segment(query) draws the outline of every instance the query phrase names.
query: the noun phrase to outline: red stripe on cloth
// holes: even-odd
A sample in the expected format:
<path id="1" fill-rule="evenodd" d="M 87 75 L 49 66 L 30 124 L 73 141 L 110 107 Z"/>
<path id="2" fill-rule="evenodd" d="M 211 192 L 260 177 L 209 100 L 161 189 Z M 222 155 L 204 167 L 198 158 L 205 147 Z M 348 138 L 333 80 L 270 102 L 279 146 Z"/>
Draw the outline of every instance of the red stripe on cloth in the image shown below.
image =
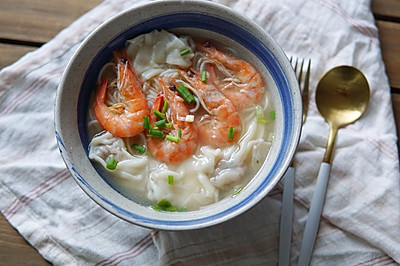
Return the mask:
<path id="1" fill-rule="evenodd" d="M 378 42 L 378 35 L 377 31 L 361 21 L 355 19 L 342 8 L 339 5 L 336 1 L 328 0 L 312 0 L 315 2 L 325 7 L 338 14 L 354 28 L 361 33 L 371 38 L 374 42 Z"/>
<path id="2" fill-rule="evenodd" d="M 22 207 L 26 206 L 36 199 L 39 198 L 47 192 L 51 190 L 58 185 L 70 177 L 69 171 L 67 169 L 63 169 L 40 184 L 32 189 L 27 193 L 17 198 L 4 210 L 3 214 L 6 219 L 11 219 Z"/>
<path id="3" fill-rule="evenodd" d="M 359 135 L 362 138 L 370 143 L 375 147 L 383 154 L 388 158 L 396 162 L 398 161 L 398 155 L 396 146 L 390 145 L 387 143 L 379 139 L 373 138 L 369 136 L 366 136 L 350 127 L 345 129 L 355 134 Z"/>
<path id="4" fill-rule="evenodd" d="M 369 260 L 356 264 L 355 266 L 368 265 L 377 265 L 377 263 L 385 263 L 380 265 L 386 265 L 394 263 L 394 260 L 392 258 L 385 254 Z"/>
<path id="5" fill-rule="evenodd" d="M 114 254 L 107 258 L 95 264 L 96 266 L 105 265 L 116 265 L 127 259 L 135 257 L 139 255 L 145 250 L 153 244 L 152 237 L 152 233 L 149 233 L 130 248 L 128 250 L 119 252 Z"/>
<path id="6" fill-rule="evenodd" d="M 127 260 L 132 259 L 140 255 L 146 250 L 154 244 L 151 238 L 149 241 L 147 241 L 145 245 L 139 250 L 130 255 L 123 258 L 118 261 L 114 262 L 113 265 L 117 265 Z"/>
<path id="7" fill-rule="evenodd" d="M 7 114 L 9 109 L 13 108 L 14 104 L 18 101 L 19 98 L 24 96 L 24 94 L 28 92 L 33 88 L 37 87 L 37 84 L 43 81 L 40 79 L 35 79 L 30 83 L 22 93 L 17 95 L 5 106 L 0 114 L 0 116 Z"/>
<path id="8" fill-rule="evenodd" d="M 61 75 L 64 68 L 64 66 L 57 68 L 43 75 L 39 78 L 30 83 L 27 87 L 22 93 L 15 96 L 7 105 L 2 111 L 0 114 L 0 116 L 3 116 L 11 113 L 21 105 L 24 103 L 38 91 L 49 82 L 54 78 Z"/>

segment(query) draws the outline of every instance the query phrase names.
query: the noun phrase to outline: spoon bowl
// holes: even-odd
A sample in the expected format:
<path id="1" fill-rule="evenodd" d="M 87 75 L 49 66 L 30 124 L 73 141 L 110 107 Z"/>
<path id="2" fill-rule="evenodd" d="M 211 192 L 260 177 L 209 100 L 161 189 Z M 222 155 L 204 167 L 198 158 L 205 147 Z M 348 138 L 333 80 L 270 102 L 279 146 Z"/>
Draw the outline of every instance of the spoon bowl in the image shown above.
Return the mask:
<path id="1" fill-rule="evenodd" d="M 330 126 L 329 136 L 325 154 L 319 170 L 315 192 L 312 199 L 309 213 L 307 219 L 298 262 L 298 266 L 308 265 L 310 260 L 319 226 L 320 218 L 322 212 L 331 166 L 331 158 L 334 142 L 339 128 L 343 127 L 354 122 L 360 118 L 365 111 L 369 101 L 370 94 L 368 82 L 361 71 L 351 66 L 338 66 L 327 72 L 321 79 L 317 87 L 316 96 L 316 101 L 318 109 Z"/>
<path id="2" fill-rule="evenodd" d="M 323 76 L 318 85 L 316 93 L 316 100 L 318 109 L 321 114 L 329 123 L 336 124 L 339 128 L 354 122 L 361 117 L 367 106 L 369 99 L 369 89 L 364 89 L 369 87 L 366 79 L 362 73 L 358 69 L 348 66 L 339 66 L 330 70 Z"/>

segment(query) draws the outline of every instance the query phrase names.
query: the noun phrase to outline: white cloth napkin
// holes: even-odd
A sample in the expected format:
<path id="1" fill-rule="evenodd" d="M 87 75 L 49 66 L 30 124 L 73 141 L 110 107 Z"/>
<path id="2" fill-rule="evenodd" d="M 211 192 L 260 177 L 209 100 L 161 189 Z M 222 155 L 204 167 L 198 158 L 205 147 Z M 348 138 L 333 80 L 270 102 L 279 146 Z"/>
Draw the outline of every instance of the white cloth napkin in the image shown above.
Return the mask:
<path id="1" fill-rule="evenodd" d="M 70 176 L 59 155 L 53 128 L 53 112 L 55 92 L 65 66 L 75 50 L 90 31 L 111 16 L 125 9 L 148 1 L 106 0 L 74 23 L 41 48 L 25 56 L 0 72 L 0 211 L 27 241 L 33 245 L 45 259 L 56 265 L 169 265 L 173 264 L 194 265 L 276 265 L 278 256 L 279 222 L 282 193 L 281 183 L 258 205 L 239 217 L 211 228 L 181 232 L 165 232 L 145 229 L 121 220 L 108 213 L 91 201 Z M 363 71 L 370 83 L 371 99 L 367 111 L 359 121 L 339 131 L 335 144 L 331 174 L 319 231 L 311 263 L 315 265 L 386 265 L 400 263 L 400 179 L 396 132 L 391 105 L 389 85 L 381 55 L 378 33 L 370 8 L 370 0 L 347 1 L 343 0 L 276 1 L 268 0 L 220 0 L 219 2 L 229 6 L 256 21 L 279 43 L 287 54 L 312 59 L 310 108 L 295 161 L 296 180 L 295 187 L 295 205 L 291 257 L 291 263 L 296 264 L 308 209 L 313 193 L 317 174 L 325 149 L 328 133 L 328 125 L 318 112 L 314 99 L 316 85 L 321 75 L 332 67 L 343 64 L 354 65 Z"/>

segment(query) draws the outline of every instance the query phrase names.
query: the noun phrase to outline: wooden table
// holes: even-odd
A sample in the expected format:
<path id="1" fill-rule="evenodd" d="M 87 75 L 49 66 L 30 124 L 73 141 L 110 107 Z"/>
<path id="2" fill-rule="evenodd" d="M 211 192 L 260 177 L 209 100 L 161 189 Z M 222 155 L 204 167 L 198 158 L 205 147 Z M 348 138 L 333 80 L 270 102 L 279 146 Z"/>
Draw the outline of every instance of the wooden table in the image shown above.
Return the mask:
<path id="1" fill-rule="evenodd" d="M 26 53 L 36 49 L 45 43 L 87 11 L 102 2 L 102 0 L 31 0 L 0 0 L 0 69 L 14 62 Z M 372 0 L 372 7 L 380 33 L 380 37 L 383 56 L 390 81 L 392 100 L 396 121 L 397 129 L 400 133 L 400 0 Z M 30 246 L 8 222 L 0 214 L 0 265 L 48 265 L 48 262 L 41 257 L 34 248 Z"/>

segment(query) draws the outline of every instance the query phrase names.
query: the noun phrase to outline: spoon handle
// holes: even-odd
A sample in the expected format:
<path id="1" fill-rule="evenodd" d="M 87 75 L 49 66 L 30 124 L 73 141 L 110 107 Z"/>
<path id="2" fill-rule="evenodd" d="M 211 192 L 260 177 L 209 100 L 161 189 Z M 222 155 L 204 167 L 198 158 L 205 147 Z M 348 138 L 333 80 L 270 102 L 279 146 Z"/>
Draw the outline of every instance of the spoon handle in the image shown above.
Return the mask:
<path id="1" fill-rule="evenodd" d="M 289 167 L 284 177 L 284 186 L 283 193 L 281 214 L 280 227 L 279 252 L 279 266 L 289 266 L 290 256 L 291 239 L 292 229 L 293 205 L 294 181 L 294 167 Z"/>
<path id="2" fill-rule="evenodd" d="M 320 218 L 322 211 L 324 203 L 326 191 L 328 183 L 331 166 L 329 163 L 323 162 L 320 167 L 315 190 L 311 203 L 311 205 L 306 224 L 300 251 L 298 266 L 305 266 L 309 265 L 310 260 L 319 226 Z"/>

